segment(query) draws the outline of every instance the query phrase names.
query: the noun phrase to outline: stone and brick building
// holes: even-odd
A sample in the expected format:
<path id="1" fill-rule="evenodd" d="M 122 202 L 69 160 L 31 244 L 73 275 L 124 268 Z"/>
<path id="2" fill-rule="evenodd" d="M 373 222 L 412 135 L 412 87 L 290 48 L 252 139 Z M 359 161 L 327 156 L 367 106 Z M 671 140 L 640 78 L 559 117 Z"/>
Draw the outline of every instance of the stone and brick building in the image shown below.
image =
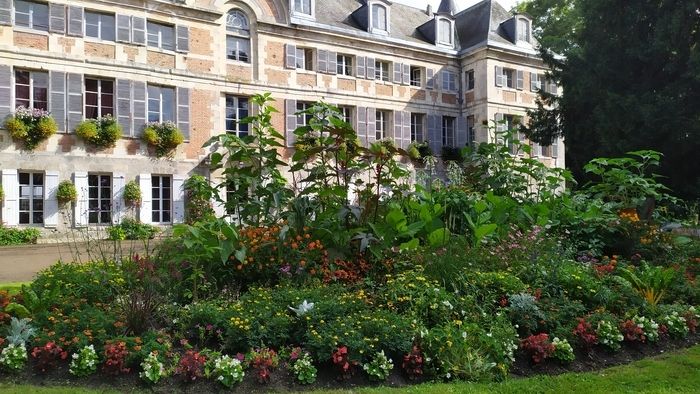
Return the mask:
<path id="1" fill-rule="evenodd" d="M 364 142 L 389 137 L 405 148 L 411 141 L 427 141 L 433 152 L 494 138 L 481 123 L 487 120 L 511 120 L 534 107 L 538 89 L 558 90 L 544 78 L 545 68 L 537 53 L 530 19 L 525 15 L 511 15 L 494 0 L 485 0 L 465 10 L 457 10 L 452 0 L 443 0 L 437 10 L 415 8 L 383 0 L 7 0 L 0 0 L 0 119 L 5 119 L 19 106 L 48 109 L 59 125 L 59 131 L 31 152 L 25 151 L 4 130 L 0 130 L 0 172 L 5 196 L 0 217 L 5 225 L 63 229 L 55 195 L 60 180 L 73 180 L 80 196 L 73 210 L 72 226 L 81 227 L 119 222 L 125 213 L 122 193 L 125 183 L 134 179 L 140 184 L 144 199 L 138 215 L 144 223 L 165 224 L 184 220 L 183 181 L 194 172 L 208 175 L 203 142 L 220 133 L 246 134 L 247 126 L 236 122 L 250 112 L 250 95 L 271 91 L 278 112 L 273 119 L 274 126 L 285 134 L 287 147 L 294 143 L 292 131 L 306 120 L 294 114 L 319 99 L 339 106 Z M 123 128 L 123 135 L 114 148 L 96 151 L 75 135 L 75 126 L 84 119 L 112 114 Z M 157 159 L 140 138 L 146 122 L 174 121 L 187 138 L 170 159 Z M 533 152 L 550 166 L 564 166 L 562 141 L 550 147 L 533 146 Z"/>

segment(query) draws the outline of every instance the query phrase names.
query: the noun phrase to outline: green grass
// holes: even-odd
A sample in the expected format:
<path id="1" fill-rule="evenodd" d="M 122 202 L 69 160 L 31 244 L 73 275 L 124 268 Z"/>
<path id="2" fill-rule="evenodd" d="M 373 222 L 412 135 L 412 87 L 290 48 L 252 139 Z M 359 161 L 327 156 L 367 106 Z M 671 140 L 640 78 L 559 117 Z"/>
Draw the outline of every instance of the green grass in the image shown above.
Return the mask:
<path id="1" fill-rule="evenodd" d="M 700 345 L 692 348 L 596 372 L 586 373 L 570 373 L 557 376 L 540 376 L 524 379 L 512 379 L 502 383 L 481 384 L 463 383 L 425 384 L 398 389 L 382 388 L 371 388 L 352 390 L 329 390 L 312 392 L 318 394 L 362 393 L 366 394 L 385 393 L 433 394 L 454 393 L 573 393 L 694 393 L 700 390 Z M 0 393 L 39 393 L 52 394 L 85 393 L 108 393 L 113 391 L 80 389 L 72 387 L 43 387 L 27 385 L 6 384 L 0 384 Z"/>
<path id="2" fill-rule="evenodd" d="M 31 282 L 13 282 L 9 283 L 4 283 L 0 284 L 0 291 L 4 290 L 11 294 L 15 294 L 19 293 L 20 290 L 23 285 L 27 285 L 27 286 L 31 284 Z"/>

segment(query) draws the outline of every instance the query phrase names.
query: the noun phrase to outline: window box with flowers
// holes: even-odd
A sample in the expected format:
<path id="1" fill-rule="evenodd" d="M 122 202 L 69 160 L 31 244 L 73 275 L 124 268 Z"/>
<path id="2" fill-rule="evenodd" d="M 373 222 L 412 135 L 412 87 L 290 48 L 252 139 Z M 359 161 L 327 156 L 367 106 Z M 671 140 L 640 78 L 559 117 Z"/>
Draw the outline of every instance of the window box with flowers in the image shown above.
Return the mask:
<path id="1" fill-rule="evenodd" d="M 122 132 L 121 127 L 112 116 L 108 115 L 107 116 L 99 117 L 95 119 L 88 119 L 80 123 L 76 128 L 76 134 L 85 141 L 94 146 L 101 149 L 114 147 L 117 140 L 121 138 Z"/>
<path id="2" fill-rule="evenodd" d="M 42 142 L 47 139 L 56 132 L 58 128 L 57 124 L 48 111 L 41 109 L 30 109 L 20 106 L 16 110 L 5 122 L 4 127 L 9 133 L 13 139 L 22 141 L 27 150 L 33 150 Z"/>
<path id="3" fill-rule="evenodd" d="M 143 140 L 148 143 L 148 145 L 154 148 L 157 156 L 162 157 L 167 156 L 173 152 L 178 146 L 184 142 L 184 137 L 183 135 L 174 122 L 167 121 L 165 122 L 151 122 L 146 124 L 143 133 Z"/>

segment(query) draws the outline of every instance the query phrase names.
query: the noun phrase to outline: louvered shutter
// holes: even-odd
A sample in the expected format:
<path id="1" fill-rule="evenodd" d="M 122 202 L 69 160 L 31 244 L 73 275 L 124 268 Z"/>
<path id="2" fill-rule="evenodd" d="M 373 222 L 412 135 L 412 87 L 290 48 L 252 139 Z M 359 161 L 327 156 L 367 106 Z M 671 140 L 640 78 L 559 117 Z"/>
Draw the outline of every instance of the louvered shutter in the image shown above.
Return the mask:
<path id="1" fill-rule="evenodd" d="M 141 223 L 151 224 L 152 220 L 152 187 L 151 174 L 140 174 L 138 177 L 138 181 L 142 199 L 141 204 L 139 208 L 139 218 Z"/>
<path id="2" fill-rule="evenodd" d="M 368 107 L 367 110 L 367 138 L 368 146 L 376 141 L 376 109 Z"/>
<path id="3" fill-rule="evenodd" d="M 457 147 L 461 149 L 467 145 L 468 139 L 468 130 L 466 118 L 460 115 L 457 119 L 456 141 Z"/>
<path id="4" fill-rule="evenodd" d="M 83 24 L 84 18 L 84 10 L 82 7 L 74 6 L 68 6 L 68 17 L 69 15 L 68 24 L 68 35 L 79 37 L 82 37 L 84 34 Z"/>
<path id="5" fill-rule="evenodd" d="M 67 116 L 67 132 L 74 132 L 79 123 L 83 121 L 83 75 L 74 73 L 67 73 L 67 83 L 68 99 L 67 106 L 68 110 Z"/>
<path id="6" fill-rule="evenodd" d="M 132 108 L 133 132 L 134 136 L 141 137 L 146 123 L 146 82 L 132 81 Z"/>
<path id="7" fill-rule="evenodd" d="M 499 66 L 495 66 L 495 85 L 498 87 L 502 87 L 504 84 L 504 82 L 503 67 Z"/>
<path id="8" fill-rule="evenodd" d="M 557 158 L 559 157 L 559 138 L 555 138 L 552 143 L 551 149 L 552 155 L 552 157 Z"/>
<path id="9" fill-rule="evenodd" d="M 131 18 L 132 36 L 131 34 L 133 44 L 142 45 L 146 45 L 146 22 L 145 18 L 133 16 Z"/>
<path id="10" fill-rule="evenodd" d="M 532 156 L 536 156 L 538 157 L 543 156 L 543 150 L 541 145 L 537 143 L 532 143 Z"/>
<path id="11" fill-rule="evenodd" d="M 285 116 L 286 120 L 285 125 L 285 141 L 287 147 L 293 147 L 295 143 L 296 139 L 294 132 L 297 127 L 297 118 L 296 114 L 297 110 L 297 101 L 292 99 L 287 99 L 285 102 Z"/>
<path id="12" fill-rule="evenodd" d="M 554 95 L 557 95 L 558 93 L 558 87 L 556 83 L 557 82 L 550 82 L 549 85 L 550 89 L 549 92 Z"/>
<path id="13" fill-rule="evenodd" d="M 393 65 L 394 69 L 393 76 L 393 82 L 396 84 L 401 84 L 403 77 L 403 68 L 401 63 L 394 62 Z"/>
<path id="14" fill-rule="evenodd" d="M 4 203 L 0 204 L 2 211 L 2 219 L 5 225 L 11 226 L 15 226 L 19 224 L 19 192 L 18 171 L 15 169 L 4 169 L 0 171 L 2 178 L 2 185 L 4 193 Z"/>
<path id="15" fill-rule="evenodd" d="M 116 112 L 117 121 L 122 128 L 124 135 L 128 137 L 134 136 L 132 120 L 131 116 L 132 114 L 131 108 L 132 104 L 132 99 L 131 95 L 132 91 L 131 86 L 131 81 L 123 79 L 116 80 L 117 107 Z"/>
<path id="16" fill-rule="evenodd" d="M 362 146 L 367 146 L 367 107 L 357 107 L 357 117 L 356 126 L 358 139 L 359 139 Z"/>
<path id="17" fill-rule="evenodd" d="M 57 197 L 56 197 L 59 181 L 59 173 L 56 171 L 45 171 L 44 178 L 44 227 L 51 228 L 57 227 L 59 214 Z"/>
<path id="18" fill-rule="evenodd" d="M 317 72 L 322 73 L 327 73 L 328 71 L 328 51 L 324 50 L 318 50 L 317 55 Z"/>
<path id="19" fill-rule="evenodd" d="M 524 88 L 524 72 L 521 70 L 517 70 L 516 73 L 516 89 L 521 90 L 525 89 Z"/>
<path id="20" fill-rule="evenodd" d="M 285 44 L 285 67 L 289 69 L 295 69 L 296 67 L 296 46 L 292 44 Z"/>
<path id="21" fill-rule="evenodd" d="M 176 224 L 183 223 L 185 218 L 185 201 L 184 184 L 185 176 L 177 174 L 172 176 L 172 197 L 173 219 L 173 223 Z"/>
<path id="22" fill-rule="evenodd" d="M 434 83 L 435 85 L 434 75 L 435 71 L 432 69 L 427 68 L 429 69 L 426 69 L 426 89 L 433 89 L 435 88 Z"/>
<path id="23" fill-rule="evenodd" d="M 330 51 L 329 53 L 328 51 L 328 73 L 333 75 L 337 74 L 337 52 Z"/>
<path id="24" fill-rule="evenodd" d="M 439 121 L 440 117 L 437 115 L 428 115 L 427 123 L 428 133 L 428 143 L 433 155 L 436 156 L 441 155 L 442 141 L 441 131 L 439 125 Z"/>
<path id="25" fill-rule="evenodd" d="M 448 78 L 447 71 L 444 70 L 439 72 L 440 79 L 439 80 L 439 88 L 437 89 L 441 89 L 447 91 L 449 87 L 449 83 L 447 80 Z"/>
<path id="26" fill-rule="evenodd" d="M 75 172 L 73 175 L 73 180 L 77 193 L 77 200 L 74 209 L 74 223 L 75 227 L 84 227 L 88 225 L 88 215 L 89 211 L 88 194 L 89 193 L 88 186 L 88 172 Z"/>
<path id="27" fill-rule="evenodd" d="M 410 85 L 410 65 L 408 64 L 403 64 L 402 80 L 402 84 L 405 85 Z"/>
<path id="28" fill-rule="evenodd" d="M 402 147 L 403 135 L 403 126 L 402 111 L 393 111 L 394 116 L 393 129 L 394 127 L 393 134 L 393 140 L 396 146 L 400 148 Z"/>
<path id="29" fill-rule="evenodd" d="M 4 65 L 0 64 L 0 127 L 2 127 L 2 123 L 6 117 L 10 115 L 14 111 L 12 100 L 12 67 L 8 65 Z"/>
<path id="30" fill-rule="evenodd" d="M 507 126 L 503 123 L 504 119 L 504 114 L 500 113 L 496 113 L 495 116 L 495 124 L 496 122 L 495 129 L 497 134 L 496 135 L 496 141 L 494 141 L 498 144 L 505 144 L 504 137 L 501 133 L 505 132 L 507 130 Z"/>
<path id="31" fill-rule="evenodd" d="M 66 110 L 66 72 L 50 71 L 50 95 L 49 110 L 57 124 L 59 133 L 65 131 L 70 132 L 71 130 L 66 128 L 67 113 Z"/>
<path id="32" fill-rule="evenodd" d="M 177 124 L 186 141 L 190 139 L 190 88 L 177 87 Z"/>
<path id="33" fill-rule="evenodd" d="M 376 79 L 376 74 L 375 69 L 376 63 L 376 59 L 374 58 L 367 57 L 366 66 L 366 78 L 369 79 Z"/>
<path id="34" fill-rule="evenodd" d="M 357 56 L 356 59 L 357 66 L 356 67 L 356 77 L 359 78 L 366 78 L 366 57 L 362 56 Z"/>
<path id="35" fill-rule="evenodd" d="M 402 149 L 407 149 L 411 142 L 411 113 L 404 110 L 402 117 L 402 135 L 403 133 L 402 146 L 401 144 Z"/>
<path id="36" fill-rule="evenodd" d="M 66 14 L 65 7 L 63 4 L 49 3 L 49 32 L 54 33 L 65 34 L 66 30 Z"/>
<path id="37" fill-rule="evenodd" d="M 13 0 L 0 0 L 0 25 L 11 26 L 13 21 L 12 16 L 12 8 Z"/>
<path id="38" fill-rule="evenodd" d="M 189 29 L 187 26 L 179 25 L 176 28 L 176 49 L 178 52 L 185 53 L 189 52 Z"/>
<path id="39" fill-rule="evenodd" d="M 120 173 L 114 173 L 112 176 L 112 223 L 121 223 L 124 216 L 126 210 L 124 198 L 123 194 L 126 182 L 125 179 L 125 175 Z"/>
<path id="40" fill-rule="evenodd" d="M 533 92 L 537 92 L 538 90 L 538 74 L 536 73 L 531 72 L 530 75 L 530 91 Z"/>
<path id="41" fill-rule="evenodd" d="M 131 41 L 131 20 L 130 16 L 126 15 L 122 15 L 118 14 L 116 17 L 117 31 L 117 42 L 130 43 Z"/>

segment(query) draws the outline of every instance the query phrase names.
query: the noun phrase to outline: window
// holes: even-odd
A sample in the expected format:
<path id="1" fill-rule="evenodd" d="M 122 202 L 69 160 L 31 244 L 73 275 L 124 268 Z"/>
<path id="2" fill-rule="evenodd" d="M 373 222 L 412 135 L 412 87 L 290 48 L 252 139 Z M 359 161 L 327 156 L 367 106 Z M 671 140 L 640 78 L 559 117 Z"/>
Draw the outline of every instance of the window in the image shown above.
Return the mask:
<path id="1" fill-rule="evenodd" d="M 175 121 L 175 90 L 174 88 L 152 85 L 148 85 L 148 122 L 156 122 Z"/>
<path id="2" fill-rule="evenodd" d="M 503 73 L 504 85 L 509 88 L 515 88 L 515 70 L 511 69 L 503 68 Z"/>
<path id="3" fill-rule="evenodd" d="M 376 140 L 380 140 L 386 138 L 387 136 L 389 113 L 390 112 L 386 111 L 376 110 Z"/>
<path id="4" fill-rule="evenodd" d="M 15 75 L 15 107 L 21 107 L 48 110 L 47 102 L 48 96 L 48 73 L 44 72 L 34 72 L 30 71 L 16 70 Z"/>
<path id="5" fill-rule="evenodd" d="M 297 69 L 309 70 L 309 71 L 313 70 L 313 50 L 310 48 L 296 48 L 296 62 L 295 64 Z"/>
<path id="6" fill-rule="evenodd" d="M 532 73 L 530 73 L 531 81 L 530 90 L 533 92 L 537 92 L 541 90 L 542 88 L 542 83 L 545 79 L 544 75 L 540 74 Z"/>
<path id="7" fill-rule="evenodd" d="M 88 174 L 88 222 L 91 224 L 110 224 L 112 217 L 112 182 L 110 175 Z"/>
<path id="8" fill-rule="evenodd" d="M 467 140 L 468 146 L 470 146 L 474 147 L 476 144 L 476 136 L 475 123 L 475 119 L 474 115 L 471 115 L 467 117 Z"/>
<path id="9" fill-rule="evenodd" d="M 147 40 L 148 46 L 166 50 L 175 50 L 175 33 L 173 25 L 167 25 L 159 23 L 148 21 L 147 26 Z"/>
<path id="10" fill-rule="evenodd" d="M 342 120 L 351 125 L 353 124 L 353 120 L 352 113 L 353 115 L 352 107 L 344 106 L 340 106 L 339 109 L 341 113 Z"/>
<path id="11" fill-rule="evenodd" d="M 425 115 L 418 113 L 411 113 L 411 142 L 424 142 L 424 123 Z"/>
<path id="12" fill-rule="evenodd" d="M 297 127 L 300 127 L 309 125 L 313 115 L 309 114 L 297 114 Z M 297 101 L 297 112 L 305 111 L 313 107 L 313 103 L 307 102 L 303 102 Z"/>
<path id="13" fill-rule="evenodd" d="M 19 0 L 15 0 L 15 25 L 42 31 L 48 31 L 49 23 L 49 18 L 48 5 L 44 3 L 37 3 L 29 1 Z"/>
<path id="14" fill-rule="evenodd" d="M 311 1 L 313 0 L 293 0 L 293 6 L 294 12 L 308 15 L 312 15 L 311 6 Z"/>
<path id="15" fill-rule="evenodd" d="M 115 16 L 112 14 L 107 14 L 90 11 L 85 11 L 85 34 L 86 36 L 108 41 L 115 41 Z"/>
<path id="16" fill-rule="evenodd" d="M 422 84 L 422 71 L 421 67 L 413 66 L 411 66 L 410 69 L 411 80 L 410 81 L 411 86 L 420 87 Z"/>
<path id="17" fill-rule="evenodd" d="M 227 15 L 226 25 L 227 31 L 227 59 L 248 63 L 250 62 L 250 51 L 251 47 L 250 42 L 250 28 L 247 16 L 241 10 L 232 10 Z"/>
<path id="18" fill-rule="evenodd" d="M 110 80 L 99 79 L 86 77 L 85 80 L 85 117 L 88 119 L 96 119 L 103 116 L 110 115 L 114 115 L 114 82 Z"/>
<path id="19" fill-rule="evenodd" d="M 517 40 L 520 41 L 530 42 L 530 25 L 528 20 L 523 18 L 521 18 L 517 20 Z"/>
<path id="20" fill-rule="evenodd" d="M 372 29 L 383 31 L 388 31 L 387 24 L 387 11 L 386 7 L 375 3 L 372 7 L 372 25 L 371 23 Z"/>
<path id="21" fill-rule="evenodd" d="M 517 116 L 513 115 L 505 115 L 504 117 L 505 123 L 504 127 L 506 131 L 512 132 L 512 134 L 507 142 L 511 154 L 518 154 L 522 153 L 513 141 L 516 140 L 520 142 L 520 144 L 524 144 L 525 137 L 523 133 L 519 131 L 518 126 L 520 123 L 521 118 Z"/>
<path id="22" fill-rule="evenodd" d="M 552 145 L 547 145 L 545 146 L 541 146 L 540 149 L 541 156 L 546 157 L 552 157 Z"/>
<path id="23" fill-rule="evenodd" d="M 249 131 L 249 125 L 245 123 L 240 122 L 249 115 L 249 98 L 230 95 L 226 95 L 226 132 L 242 137 L 247 136 Z"/>
<path id="24" fill-rule="evenodd" d="M 440 19 L 438 25 L 439 32 L 438 33 L 438 38 L 439 36 L 438 42 L 441 44 L 452 45 L 453 43 L 452 24 L 450 20 L 444 19 Z"/>
<path id="25" fill-rule="evenodd" d="M 456 73 L 449 71 L 443 71 L 442 76 L 442 82 L 443 86 L 442 87 L 444 91 L 456 91 L 457 89 L 457 77 Z"/>
<path id="26" fill-rule="evenodd" d="M 442 145 L 448 147 L 455 147 L 455 118 L 453 117 L 443 116 L 442 121 Z"/>
<path id="27" fill-rule="evenodd" d="M 170 176 L 152 175 L 152 223 L 171 223 L 171 192 L 172 184 Z"/>
<path id="28" fill-rule="evenodd" d="M 376 61 L 375 64 L 375 79 L 384 81 L 388 82 L 389 80 L 389 71 L 390 67 L 388 62 L 380 61 Z"/>
<path id="29" fill-rule="evenodd" d="M 465 74 L 465 78 L 466 82 L 467 90 L 473 90 L 475 87 L 475 75 L 474 70 L 467 70 Z"/>
<path id="30" fill-rule="evenodd" d="M 351 56 L 338 54 L 337 57 L 337 74 L 339 75 L 352 76 L 353 65 Z"/>
<path id="31" fill-rule="evenodd" d="M 19 172 L 19 224 L 43 224 L 44 220 L 44 177 L 43 173 Z"/>

